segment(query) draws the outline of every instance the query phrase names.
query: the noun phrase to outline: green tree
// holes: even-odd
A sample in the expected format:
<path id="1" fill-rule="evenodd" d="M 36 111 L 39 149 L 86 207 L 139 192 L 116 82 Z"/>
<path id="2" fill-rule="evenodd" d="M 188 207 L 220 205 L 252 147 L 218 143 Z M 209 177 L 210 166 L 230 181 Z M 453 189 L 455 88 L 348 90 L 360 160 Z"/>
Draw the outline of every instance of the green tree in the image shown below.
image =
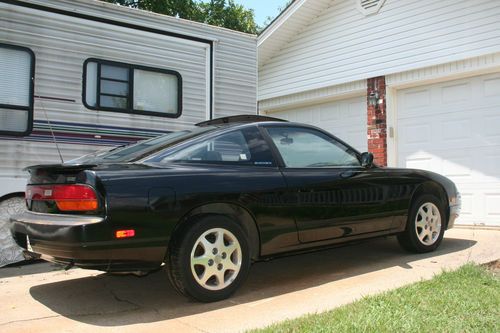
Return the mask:
<path id="1" fill-rule="evenodd" d="M 252 9 L 247 9 L 242 5 L 234 3 L 234 0 L 213 0 L 206 2 L 191 0 L 104 0 L 104 1 L 134 8 L 137 8 L 167 15 L 223 27 L 230 29 L 248 33 L 257 34 L 258 28 L 254 19 L 254 13 Z"/>
<path id="2" fill-rule="evenodd" d="M 266 29 L 268 25 L 270 25 L 274 20 L 276 18 L 286 9 L 287 9 L 294 0 L 289 0 L 282 6 L 278 7 L 278 15 L 274 17 L 268 16 L 266 18 L 262 26 L 258 28 L 258 31 L 259 33 Z"/>

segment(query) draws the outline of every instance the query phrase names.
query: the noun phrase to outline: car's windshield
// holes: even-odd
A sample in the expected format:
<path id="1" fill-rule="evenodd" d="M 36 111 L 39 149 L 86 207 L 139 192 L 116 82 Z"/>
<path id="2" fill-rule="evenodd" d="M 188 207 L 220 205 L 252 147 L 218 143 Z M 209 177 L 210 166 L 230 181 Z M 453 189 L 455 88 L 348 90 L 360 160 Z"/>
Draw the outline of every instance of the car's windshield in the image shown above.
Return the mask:
<path id="1" fill-rule="evenodd" d="M 136 161 L 156 152 L 181 142 L 198 136 L 213 130 L 217 127 L 211 126 L 205 126 L 203 127 L 195 127 L 191 129 L 173 132 L 150 139 L 124 146 L 119 147 L 109 150 L 102 150 L 65 162 L 68 164 L 84 164 L 130 162 Z"/>

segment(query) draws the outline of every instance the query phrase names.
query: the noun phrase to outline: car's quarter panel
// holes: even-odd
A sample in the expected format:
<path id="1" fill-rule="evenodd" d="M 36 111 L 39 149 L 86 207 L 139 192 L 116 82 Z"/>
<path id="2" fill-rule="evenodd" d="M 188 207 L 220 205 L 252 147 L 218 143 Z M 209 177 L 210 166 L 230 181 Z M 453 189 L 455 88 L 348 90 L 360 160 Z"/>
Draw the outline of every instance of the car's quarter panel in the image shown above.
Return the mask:
<path id="1" fill-rule="evenodd" d="M 164 242 L 154 242 L 154 238 L 149 237 L 155 233 L 149 233 L 146 213 L 147 201 L 147 191 L 142 193 L 140 188 L 136 188 L 132 191 L 128 188 L 121 188 L 117 185 L 112 191 L 97 175 L 97 167 L 93 165 L 51 165 L 31 167 L 29 184 L 45 186 L 71 184 L 85 184 L 95 190 L 99 198 L 99 208 L 92 212 L 55 212 L 52 204 L 44 205 L 38 200 L 36 205 L 28 200 L 28 207 L 31 211 L 25 214 L 13 218 L 11 229 L 14 237 L 20 246 L 27 248 L 26 235 L 29 235 L 30 244 L 35 252 L 42 253 L 48 260 L 108 271 L 127 269 L 142 270 L 152 269 L 160 266 L 163 261 L 165 250 Z M 128 216 L 128 221 L 145 220 L 146 222 L 138 226 L 138 236 L 131 239 L 117 239 L 114 234 L 117 230 L 130 227 L 121 217 Z M 114 167 L 120 170 L 126 169 L 127 165 Z M 111 215 L 110 206 L 114 210 Z"/>
<path id="2" fill-rule="evenodd" d="M 148 165 L 129 165 L 125 168 L 121 166 L 109 166 L 95 171 L 108 192 L 108 221 L 113 228 L 125 225 L 138 229 L 137 237 L 145 236 L 150 237 L 154 244 L 163 244 L 165 251 L 171 236 L 178 225 L 195 210 L 203 211 L 201 207 L 218 203 L 236 205 L 248 210 L 255 220 L 260 238 L 262 255 L 278 252 L 298 243 L 297 232 L 291 209 L 292 202 L 286 197 L 286 184 L 278 168 L 274 167 L 190 163 L 168 164 L 155 163 Z"/>

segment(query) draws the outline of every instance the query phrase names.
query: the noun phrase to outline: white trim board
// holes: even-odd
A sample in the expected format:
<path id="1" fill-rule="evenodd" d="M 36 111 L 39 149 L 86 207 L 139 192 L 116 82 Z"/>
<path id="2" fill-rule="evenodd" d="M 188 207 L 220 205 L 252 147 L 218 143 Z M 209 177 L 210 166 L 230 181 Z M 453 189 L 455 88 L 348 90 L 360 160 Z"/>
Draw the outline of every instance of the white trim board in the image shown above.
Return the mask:
<path id="1" fill-rule="evenodd" d="M 259 101 L 259 112 L 270 112 L 284 110 L 289 108 L 313 104 L 317 104 L 335 100 L 358 96 L 366 94 L 367 88 L 367 80 L 360 80 L 347 83 L 314 90 L 306 91 L 299 93 L 273 98 Z"/>
<path id="2" fill-rule="evenodd" d="M 413 70 L 392 74 L 386 76 L 386 85 L 401 89 L 430 83 L 434 83 L 484 74 L 500 71 L 500 52 L 442 64 Z"/>

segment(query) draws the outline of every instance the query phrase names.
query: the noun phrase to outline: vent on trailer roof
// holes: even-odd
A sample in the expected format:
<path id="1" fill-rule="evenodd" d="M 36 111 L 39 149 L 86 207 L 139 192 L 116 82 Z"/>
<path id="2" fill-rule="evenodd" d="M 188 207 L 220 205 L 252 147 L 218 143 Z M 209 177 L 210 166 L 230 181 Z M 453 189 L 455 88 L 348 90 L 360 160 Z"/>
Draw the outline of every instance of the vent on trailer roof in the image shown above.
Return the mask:
<path id="1" fill-rule="evenodd" d="M 355 0 L 356 2 L 357 7 L 360 12 L 366 16 L 369 15 L 377 13 L 385 2 L 385 0 Z"/>

